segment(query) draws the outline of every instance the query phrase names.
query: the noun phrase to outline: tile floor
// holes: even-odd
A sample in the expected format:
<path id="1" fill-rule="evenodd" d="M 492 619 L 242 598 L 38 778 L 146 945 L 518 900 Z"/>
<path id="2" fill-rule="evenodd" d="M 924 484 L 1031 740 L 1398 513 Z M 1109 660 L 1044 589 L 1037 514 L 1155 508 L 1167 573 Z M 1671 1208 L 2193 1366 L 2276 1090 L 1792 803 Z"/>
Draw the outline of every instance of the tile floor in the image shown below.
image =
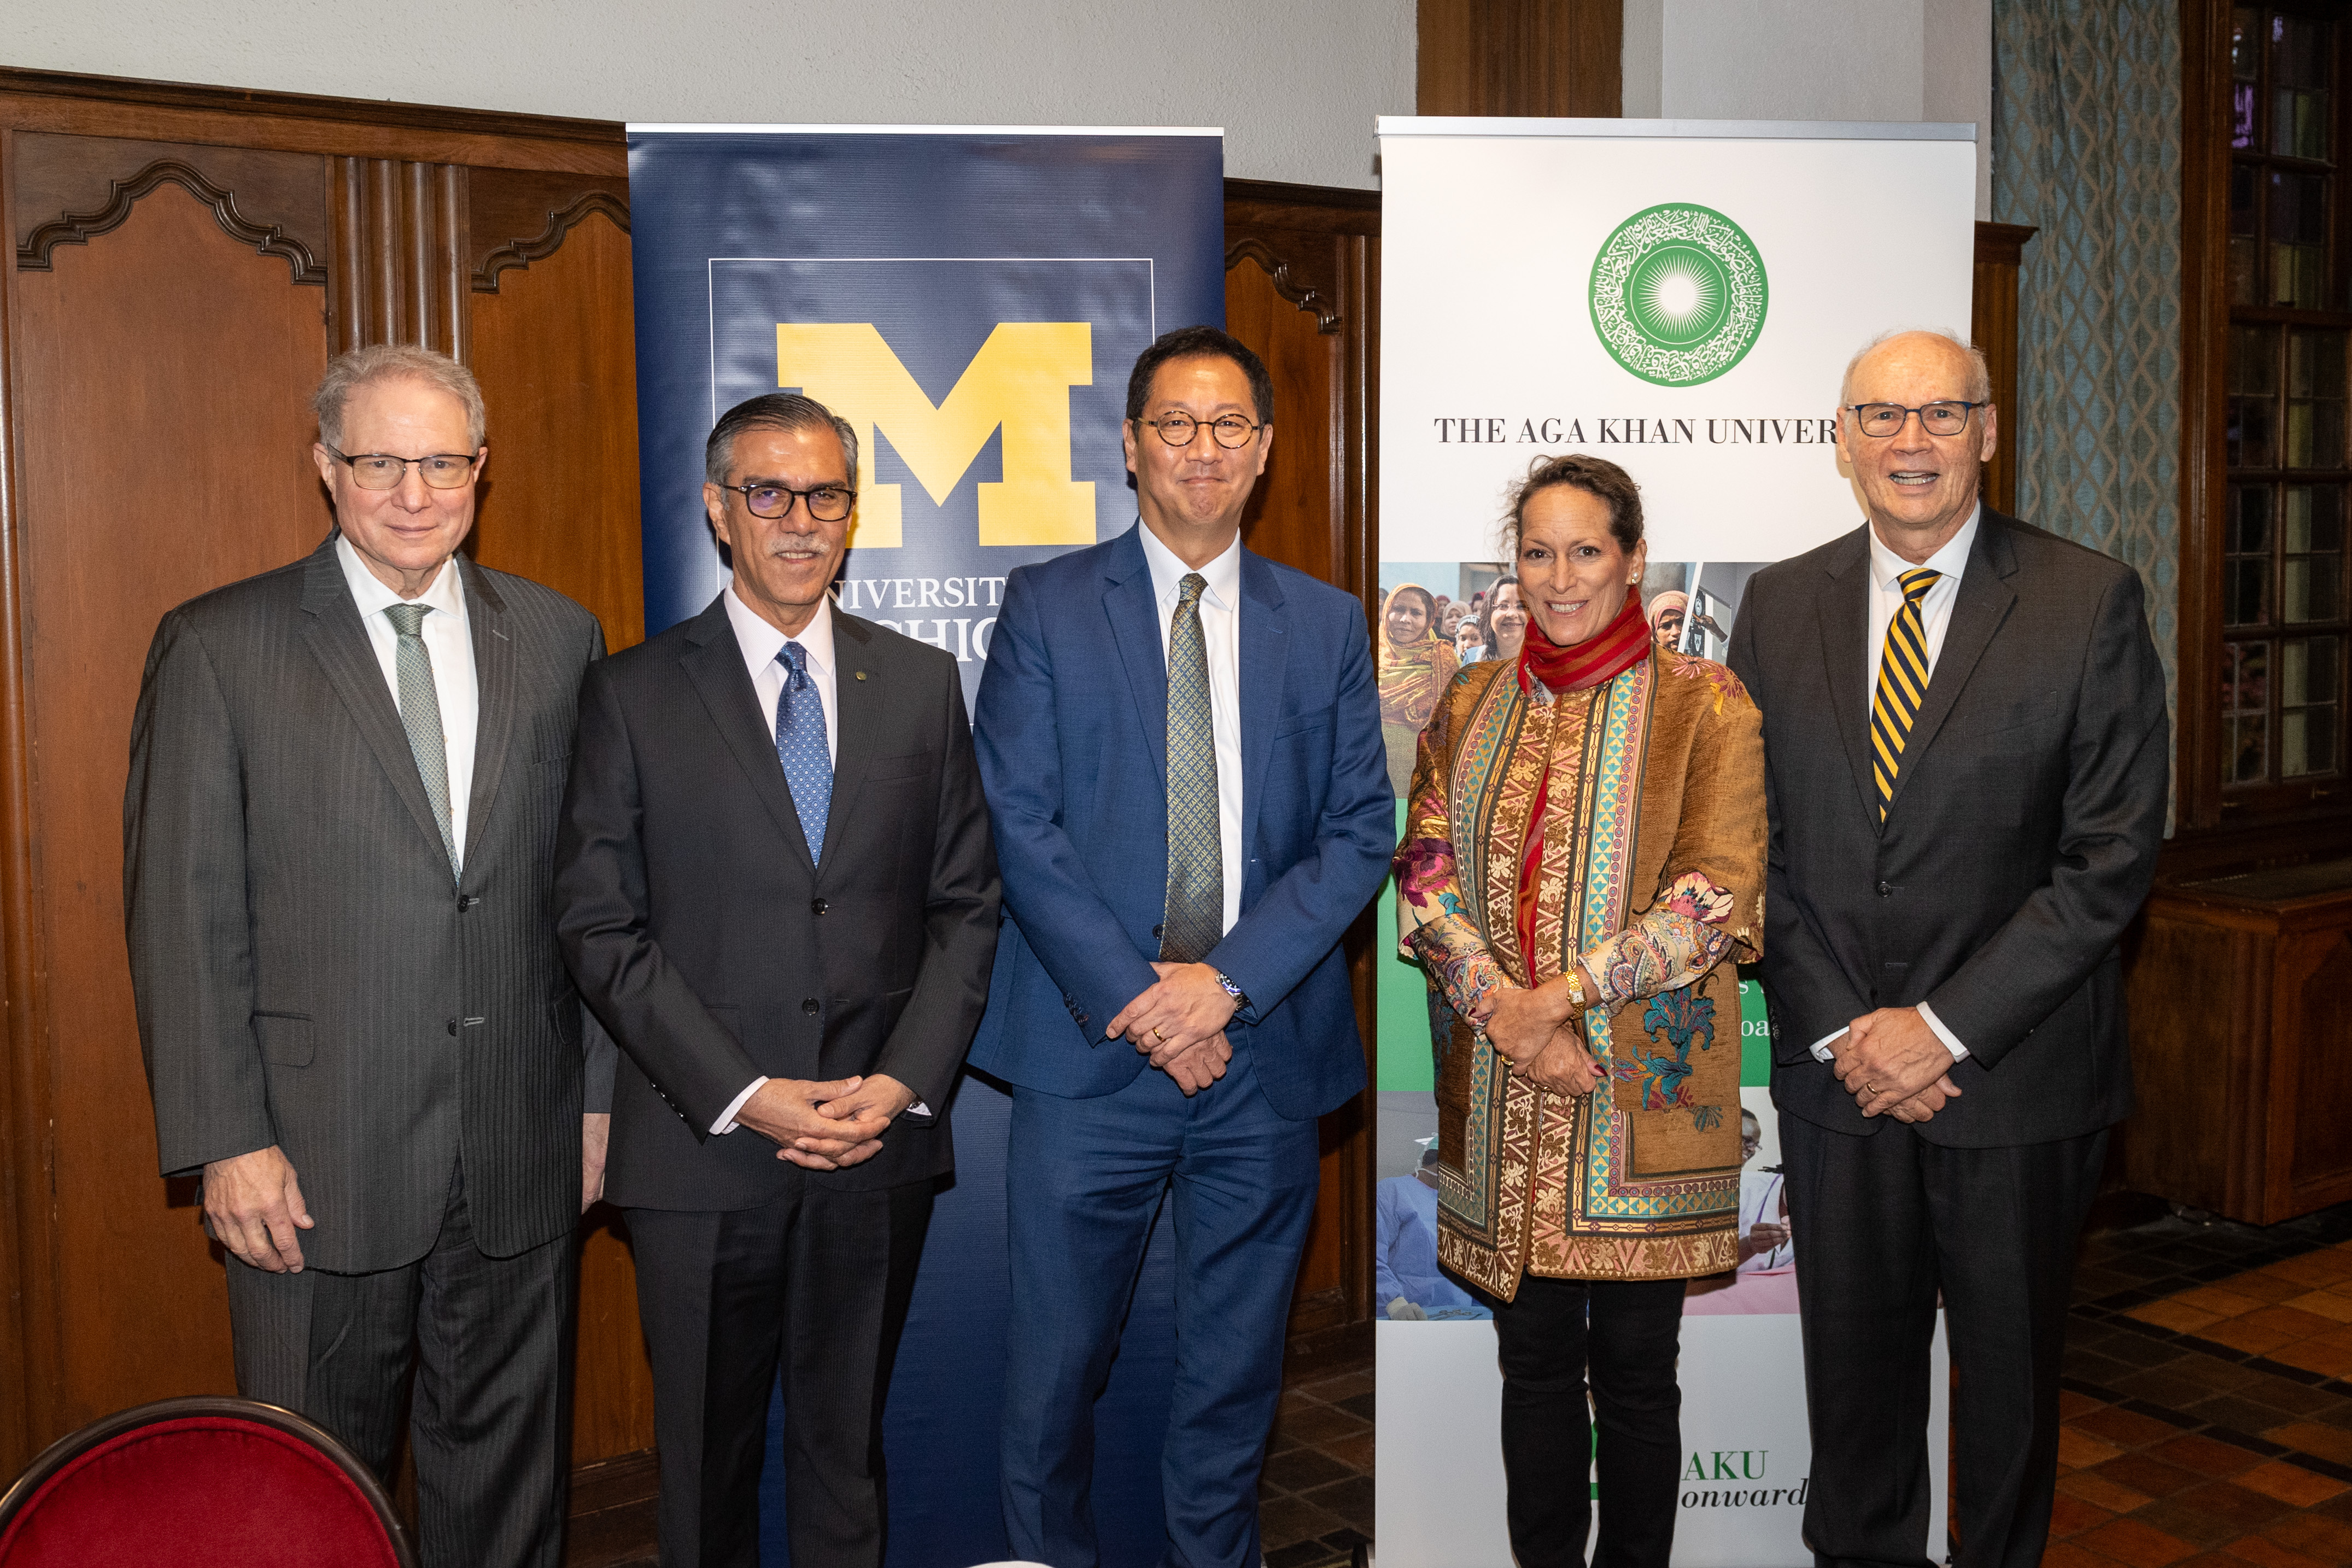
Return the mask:
<path id="1" fill-rule="evenodd" d="M 1349 1563 L 1354 1547 L 1371 1539 L 1373 1524 L 1373 1374 L 1369 1363 L 1295 1384 L 1284 1392 L 1261 1484 L 1260 1525 L 1266 1568 L 1318 1568 Z"/>
<path id="2" fill-rule="evenodd" d="M 2173 1217 L 2085 1240 L 2065 1364 L 2059 1490 L 2047 1568 L 2339 1568 L 2352 1562 L 2352 1205 L 2266 1229 Z"/>

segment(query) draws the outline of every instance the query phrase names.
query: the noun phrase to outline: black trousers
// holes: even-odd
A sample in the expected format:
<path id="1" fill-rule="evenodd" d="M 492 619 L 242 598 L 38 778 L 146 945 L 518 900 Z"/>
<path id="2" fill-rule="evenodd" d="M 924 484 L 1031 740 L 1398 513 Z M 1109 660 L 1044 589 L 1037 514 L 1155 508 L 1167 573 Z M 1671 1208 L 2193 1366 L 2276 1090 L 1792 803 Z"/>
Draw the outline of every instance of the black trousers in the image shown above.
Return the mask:
<path id="1" fill-rule="evenodd" d="M 577 1283 L 572 1235 L 567 1234 L 510 1258 L 492 1258 L 477 1250 L 460 1170 L 454 1172 L 441 1233 L 426 1257 L 399 1268 L 351 1276 L 308 1268 L 298 1274 L 273 1274 L 228 1258 L 229 1305 L 239 1393 L 304 1414 L 329 1429 L 390 1485 L 411 1366 L 416 1368 L 409 1426 L 416 1464 L 420 1551 L 425 1568 L 556 1568 L 562 1561 L 572 1417 L 572 1374 Z"/>
<path id="2" fill-rule="evenodd" d="M 2059 1380 L 2076 1242 L 2105 1163 L 2107 1131 L 2039 1144 L 1988 1148 L 1945 1148 L 1891 1119 L 1872 1136 L 1841 1134 L 1788 1114 L 1780 1129 L 1798 1275 L 1813 1460 L 1804 1535 L 1823 1568 L 1924 1568 L 1943 1552 L 1926 1540 L 1931 1502 L 1927 1452 L 1930 1350 L 1940 1291 L 1954 1365 L 1955 1568 L 2032 1568 L 2041 1562 L 2052 1517 L 2059 1428 Z"/>
<path id="3" fill-rule="evenodd" d="M 1664 1568 L 1671 1557 L 1681 1458 L 1677 1363 L 1685 1281 L 1572 1280 L 1526 1275 L 1510 1304 L 1486 1297 L 1494 1314 L 1503 1378 L 1501 1428 L 1509 1535 L 1519 1568 L 1583 1568 L 1592 1510 L 1590 1474 L 1595 1456 L 1593 1420 L 1597 1415 L 1599 1489 L 1603 1509 L 1594 1568 Z"/>
<path id="4" fill-rule="evenodd" d="M 654 1379 L 659 1473 L 658 1531 L 662 1568 L 758 1568 L 759 1491 L 771 1393 L 782 1368 L 785 1516 L 793 1563 L 814 1568 L 881 1568 L 887 1513 L 882 1434 L 885 1398 L 933 1203 L 929 1179 L 871 1192 L 841 1192 L 794 1180 L 784 1194 L 761 1208 L 719 1212 L 627 1209 L 637 1274 L 640 1313 Z"/>

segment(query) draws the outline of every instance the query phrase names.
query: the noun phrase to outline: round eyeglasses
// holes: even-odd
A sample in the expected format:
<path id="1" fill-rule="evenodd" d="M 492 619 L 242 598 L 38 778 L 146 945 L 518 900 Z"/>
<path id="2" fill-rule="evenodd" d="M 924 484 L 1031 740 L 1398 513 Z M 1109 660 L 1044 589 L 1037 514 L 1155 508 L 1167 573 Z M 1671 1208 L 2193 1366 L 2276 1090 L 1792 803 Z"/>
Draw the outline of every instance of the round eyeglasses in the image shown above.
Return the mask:
<path id="1" fill-rule="evenodd" d="M 749 484 L 717 487 L 743 496 L 746 507 L 754 517 L 770 521 L 784 519 L 791 511 L 796 497 L 804 501 L 811 519 L 820 521 L 840 521 L 849 517 L 857 491 L 845 486 L 821 486 L 803 490 L 774 484 Z"/>
<path id="2" fill-rule="evenodd" d="M 1967 426 L 1971 412 L 1978 407 L 1990 406 L 1990 402 L 1941 401 L 1912 408 L 1889 403 L 1868 403 L 1848 405 L 1864 433 L 1874 437 L 1887 438 L 1898 434 L 1913 413 L 1918 414 L 1923 429 L 1931 436 L 1947 437 L 1958 435 Z"/>
<path id="3" fill-rule="evenodd" d="M 325 448 L 331 458 L 347 465 L 358 488 L 374 491 L 391 490 L 403 482 L 407 468 L 415 468 L 425 485 L 436 489 L 453 489 L 466 485 L 472 477 L 477 458 L 468 455 L 447 453 L 406 459 L 385 454 L 346 455 L 330 447 Z"/>
<path id="4" fill-rule="evenodd" d="M 1142 420 L 1138 422 L 1155 428 L 1162 440 L 1172 447 L 1184 447 L 1192 444 L 1198 428 L 1204 424 L 1210 428 L 1218 446 L 1231 450 L 1246 446 L 1262 425 L 1253 423 L 1237 415 L 1226 415 L 1211 421 L 1200 421 L 1184 415 L 1169 415 L 1156 420 Z"/>

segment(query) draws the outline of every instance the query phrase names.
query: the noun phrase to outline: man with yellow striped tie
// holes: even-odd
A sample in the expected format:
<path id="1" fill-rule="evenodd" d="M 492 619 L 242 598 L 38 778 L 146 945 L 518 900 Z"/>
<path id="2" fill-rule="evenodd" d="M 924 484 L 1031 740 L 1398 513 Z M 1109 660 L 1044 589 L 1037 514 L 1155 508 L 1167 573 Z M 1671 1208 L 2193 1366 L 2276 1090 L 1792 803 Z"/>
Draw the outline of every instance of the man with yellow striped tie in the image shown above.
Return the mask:
<path id="1" fill-rule="evenodd" d="M 1928 1564 L 1948 1549 L 1928 1542 L 1928 1358 L 1939 1294 L 1953 1331 L 1957 1563 L 2025 1568 L 2041 1562 L 2054 1491 L 2059 1363 L 2076 1237 L 2132 1089 L 2116 942 L 2147 890 L 2164 819 L 2169 751 L 2164 683 L 2132 568 L 1980 504 L 1981 467 L 1999 434 L 1983 356 L 1954 336 L 1907 331 L 1872 342 L 1847 367 L 1836 440 L 1866 508 L 1866 526 L 1759 574 L 1748 588 L 1728 658 L 1763 710 L 1770 830 L 1765 963 L 1790 1213 L 1797 1245 L 1813 1454 L 1804 1531 L 1820 1564 Z"/>

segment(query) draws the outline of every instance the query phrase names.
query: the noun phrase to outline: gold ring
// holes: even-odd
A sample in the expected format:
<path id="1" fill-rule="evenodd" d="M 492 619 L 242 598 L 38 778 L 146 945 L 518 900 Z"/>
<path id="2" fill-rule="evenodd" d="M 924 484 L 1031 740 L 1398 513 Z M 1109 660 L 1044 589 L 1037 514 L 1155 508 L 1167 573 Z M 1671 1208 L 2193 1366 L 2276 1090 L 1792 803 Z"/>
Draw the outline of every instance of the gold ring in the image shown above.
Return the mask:
<path id="1" fill-rule="evenodd" d="M 1156 1026 L 1153 1031 L 1155 1038 L 1164 1043 L 1165 1037 L 1164 1031 Z"/>

